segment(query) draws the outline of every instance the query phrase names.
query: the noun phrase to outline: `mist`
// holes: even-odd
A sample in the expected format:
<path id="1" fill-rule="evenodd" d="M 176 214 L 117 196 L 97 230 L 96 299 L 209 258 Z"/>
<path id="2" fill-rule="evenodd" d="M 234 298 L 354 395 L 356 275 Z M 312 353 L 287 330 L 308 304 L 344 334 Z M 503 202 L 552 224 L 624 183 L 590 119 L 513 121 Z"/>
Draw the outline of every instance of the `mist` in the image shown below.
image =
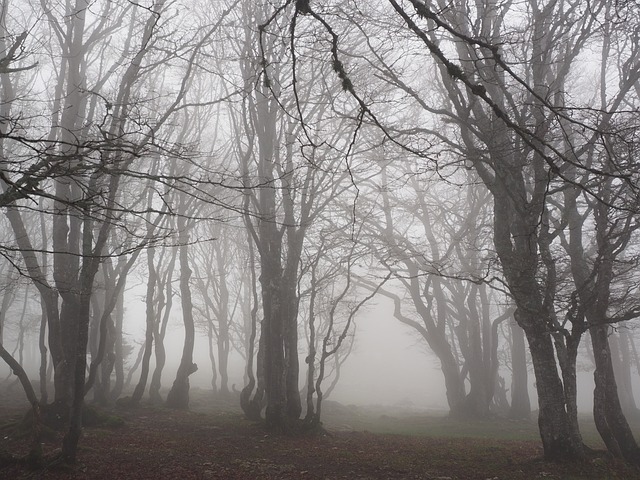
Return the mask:
<path id="1" fill-rule="evenodd" d="M 203 0 L 0 0 L 0 397 L 8 417 L 27 407 L 28 446 L 15 432 L 3 439 L 10 448 L 27 448 L 25 463 L 9 454 L 11 466 L 78 465 L 90 418 L 115 427 L 134 422 L 149 440 L 183 421 L 207 441 L 214 437 L 191 416 L 237 440 L 209 476 L 202 468 L 191 476 L 226 478 L 249 464 L 249 479 L 264 465 L 233 452 L 261 451 L 274 463 L 274 451 L 260 450 L 258 435 L 326 439 L 336 422 L 345 430 L 381 434 L 476 437 L 486 430 L 495 441 L 513 439 L 511 455 L 518 458 L 518 442 L 545 461 L 587 466 L 595 447 L 624 466 L 640 467 L 640 446 L 633 433 L 640 414 L 640 365 L 638 329 L 640 314 L 640 18 L 636 2 L 553 0 L 495 1 L 393 0 L 378 2 Z M 402 478 L 415 462 L 398 454 L 379 466 L 392 478 Z M 269 463 L 262 474 L 295 479 L 312 468 Z M 186 431 L 166 442 L 193 446 Z M 402 452 L 377 435 L 381 451 Z M 486 478 L 505 478 L 504 470 L 488 472 Z M 167 478 L 182 478 L 180 465 Z M 200 467 L 213 465 L 202 452 Z M 438 477 L 422 470 L 415 476 Z"/>

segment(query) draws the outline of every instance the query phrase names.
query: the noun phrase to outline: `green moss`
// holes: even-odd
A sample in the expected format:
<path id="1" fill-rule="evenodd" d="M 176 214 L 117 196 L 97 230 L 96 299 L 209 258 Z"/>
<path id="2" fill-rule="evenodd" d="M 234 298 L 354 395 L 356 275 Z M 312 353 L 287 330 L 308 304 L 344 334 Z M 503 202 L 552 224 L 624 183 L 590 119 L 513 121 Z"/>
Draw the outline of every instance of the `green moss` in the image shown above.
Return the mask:
<path id="1" fill-rule="evenodd" d="M 89 427 L 122 427 L 125 423 L 123 418 L 116 415 L 113 415 L 98 408 L 92 405 L 86 405 L 83 411 L 83 417 L 82 421 L 84 426 Z"/>

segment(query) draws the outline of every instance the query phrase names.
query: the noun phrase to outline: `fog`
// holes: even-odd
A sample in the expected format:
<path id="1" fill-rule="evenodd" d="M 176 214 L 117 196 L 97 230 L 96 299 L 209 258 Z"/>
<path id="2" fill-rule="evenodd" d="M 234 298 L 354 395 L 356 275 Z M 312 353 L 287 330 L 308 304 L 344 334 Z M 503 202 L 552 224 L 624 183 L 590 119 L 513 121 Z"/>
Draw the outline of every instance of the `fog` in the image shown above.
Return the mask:
<path id="1" fill-rule="evenodd" d="M 448 412 L 445 385 L 437 358 L 415 332 L 394 318 L 392 302 L 384 298 L 376 298 L 355 319 L 355 345 L 342 367 L 339 381 L 328 399 L 347 405 L 382 407 L 399 411 L 423 411 L 445 416 Z M 134 349 L 126 360 L 125 375 L 132 366 L 145 335 L 145 307 L 140 285 L 127 291 L 124 325 L 124 336 Z M 162 382 L 164 394 L 171 387 L 180 361 L 184 340 L 184 328 L 179 306 L 171 314 L 166 339 L 167 363 L 163 371 Z M 199 369 L 189 377 L 191 386 L 210 391 L 212 375 L 206 334 L 200 327 L 196 333 L 194 360 Z M 578 362 L 578 397 L 578 409 L 585 414 L 592 410 L 594 382 L 589 360 L 581 355 Z M 39 362 L 37 346 L 36 315 L 31 313 L 31 329 L 26 332 L 23 365 L 33 380 L 37 379 Z M 229 364 L 229 385 L 238 392 L 244 385 L 245 362 L 238 352 L 231 349 Z M 9 322 L 5 331 L 5 349 L 18 351 L 17 330 Z M 2 387 L 20 388 L 4 362 L 0 367 L 0 375 L 7 378 Z M 529 364 L 529 391 L 533 410 L 538 407 L 532 368 Z M 511 381 L 510 372 L 502 367 L 500 373 L 509 386 Z M 634 395 L 640 395 L 640 382 L 637 376 L 633 381 Z M 133 376 L 131 388 L 135 385 L 139 374 L 139 368 Z M 304 388 L 304 370 L 300 376 L 300 390 Z M 300 363 L 304 366 L 304 355 L 300 353 Z M 324 389 L 330 383 L 330 379 L 323 383 Z M 151 367 L 156 367 L 152 358 Z"/>
<path id="2" fill-rule="evenodd" d="M 340 403 L 366 406 L 370 405 L 446 411 L 447 405 L 444 385 L 437 361 L 416 334 L 393 318 L 393 305 L 383 298 L 373 301 L 355 320 L 355 346 L 342 368 L 339 382 L 329 398 Z M 168 362 L 164 370 L 163 385 L 168 388 L 176 373 L 184 341 L 184 328 L 181 322 L 181 313 L 178 307 L 171 316 L 166 343 Z M 199 368 L 190 378 L 190 385 L 204 389 L 211 389 L 211 366 L 209 358 L 206 334 L 201 331 L 197 334 L 197 342 L 194 351 L 194 360 Z M 129 292 L 126 314 L 126 335 L 138 345 L 144 338 L 144 304 L 140 299 L 140 293 Z M 245 366 L 244 360 L 236 351 L 232 351 L 229 364 L 230 385 L 234 385 L 236 390 L 242 389 Z M 304 387 L 303 371 L 300 381 L 300 389 Z M 304 365 L 304 355 L 300 354 L 300 362 Z M 128 362 L 130 366 L 134 359 L 130 358 Z"/>
<path id="3" fill-rule="evenodd" d="M 448 409 L 444 382 L 437 358 L 409 327 L 401 324 L 393 317 L 393 304 L 382 297 L 373 301 L 355 320 L 355 346 L 341 369 L 340 380 L 328 399 L 337 402 L 362 406 L 381 406 L 399 410 L 428 411 L 447 414 Z M 144 305 L 138 288 L 128 291 L 125 318 L 125 337 L 135 348 L 127 359 L 127 368 L 131 368 L 138 350 L 144 339 Z M 171 316 L 165 343 L 167 351 L 167 363 L 163 372 L 163 386 L 165 390 L 170 387 L 177 370 L 184 342 L 184 327 L 181 322 L 181 313 L 178 307 Z M 194 360 L 199 368 L 190 378 L 191 386 L 210 391 L 212 376 L 206 334 L 198 330 L 194 354 Z M 593 407 L 593 376 L 591 371 L 578 370 L 578 406 L 581 412 L 590 412 Z M 36 380 L 39 363 L 37 353 L 37 336 L 32 329 L 26 337 L 24 366 L 32 378 Z M 238 391 L 243 387 L 245 363 L 237 351 L 231 350 L 229 368 L 230 384 Z M 9 326 L 5 332 L 5 347 L 11 351 L 17 348 L 16 340 L 17 332 Z M 530 365 L 530 383 L 529 390 L 533 409 L 537 408 L 537 399 Z M 1 364 L 0 374 L 7 377 L 10 373 L 6 364 Z M 510 383 L 510 372 L 502 369 L 500 373 Z M 139 374 L 139 368 L 131 381 L 134 386 Z M 638 394 L 639 381 L 634 381 L 634 392 Z M 304 387 L 303 374 L 301 374 L 300 389 Z M 301 354 L 300 361 L 304 365 L 304 358 Z M 21 388 L 14 383 L 14 388 Z"/>
<path id="4" fill-rule="evenodd" d="M 634 442 L 624 415 L 639 415 L 640 366 L 637 329 L 640 316 L 640 115 L 640 18 L 633 2 L 447 2 L 171 1 L 83 0 L 73 3 L 4 0 L 0 23 L 0 314 L 0 356 L 14 369 L 35 412 L 50 400 L 70 411 L 64 456 L 75 462 L 85 401 L 134 409 L 144 402 L 188 411 L 191 388 L 215 392 L 210 401 L 234 401 L 247 418 L 277 431 L 320 428 L 323 401 L 447 415 L 454 419 L 505 418 L 528 421 L 537 415 L 545 459 L 585 458 L 576 411 L 591 411 L 614 455 L 640 464 L 640 446 Z M 18 388 L 5 363 L 1 388 Z"/>

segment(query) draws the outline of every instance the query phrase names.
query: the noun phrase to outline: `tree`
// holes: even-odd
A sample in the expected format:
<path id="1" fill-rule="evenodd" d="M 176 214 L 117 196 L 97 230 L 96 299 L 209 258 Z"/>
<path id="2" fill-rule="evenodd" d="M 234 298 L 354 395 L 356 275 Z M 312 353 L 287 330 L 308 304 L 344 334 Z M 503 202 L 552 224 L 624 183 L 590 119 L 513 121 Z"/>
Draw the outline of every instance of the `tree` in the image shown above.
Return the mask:
<path id="1" fill-rule="evenodd" d="M 340 169 L 342 148 L 348 152 L 349 138 L 339 131 L 328 144 L 321 146 L 314 142 L 314 130 L 324 128 L 334 120 L 326 94 L 336 88 L 335 84 L 302 82 L 300 75 L 294 78 L 280 67 L 281 56 L 286 54 L 287 48 L 278 39 L 259 36 L 247 26 L 244 31 L 245 43 L 240 47 L 250 55 L 241 65 L 241 73 L 246 93 L 244 106 L 247 117 L 244 127 L 245 144 L 239 153 L 240 167 L 244 177 L 245 203 L 245 221 L 260 260 L 260 280 L 263 317 L 261 331 L 264 358 L 267 426 L 279 430 L 291 430 L 302 413 L 302 405 L 299 391 L 298 318 L 300 298 L 297 289 L 301 266 L 301 254 L 310 226 L 338 193 L 349 188 L 342 182 L 349 178 L 349 166 Z M 309 115 L 304 125 L 293 121 L 282 108 L 302 109 Z M 246 12 L 245 20 L 262 22 L 268 12 L 266 4 L 257 9 L 255 18 Z M 295 95 L 280 96 L 284 85 L 292 81 L 299 85 Z M 322 71 L 309 71 L 304 78 L 321 78 Z"/>
<path id="2" fill-rule="evenodd" d="M 39 42 L 48 48 L 27 58 L 29 33 L 2 36 L 15 41 L 8 47 L 4 65 L 16 64 L 2 73 L 3 117 L 6 127 L 1 139 L 4 212 L 11 225 L 22 258 L 20 268 L 29 276 L 40 293 L 45 310 L 49 333 L 48 345 L 54 363 L 55 399 L 63 414 L 71 407 L 70 427 L 63 444 L 62 458 L 70 463 L 75 461 L 81 426 L 81 414 L 85 391 L 86 355 L 95 279 L 103 260 L 114 256 L 129 255 L 149 242 L 137 220 L 145 216 L 140 196 L 122 193 L 140 187 L 139 179 L 148 176 L 148 153 L 160 155 L 173 150 L 173 159 L 182 150 L 171 145 L 172 136 L 163 133 L 176 112 L 184 108 L 190 80 L 198 66 L 198 57 L 220 22 L 185 37 L 186 41 L 177 47 L 169 36 L 157 35 L 160 27 L 172 31 L 180 24 L 175 17 L 165 15 L 167 5 L 161 1 L 148 8 L 126 2 L 78 2 L 67 4 L 64 12 L 42 5 L 43 9 L 30 32 L 55 39 Z M 51 222 L 51 244 L 30 234 L 25 225 L 25 214 L 34 198 L 42 198 L 42 210 Z M 178 58 L 172 69 L 174 84 L 150 104 L 143 100 L 163 77 L 155 75 L 167 60 Z M 110 249 L 108 240 L 118 228 L 135 238 L 124 248 Z M 36 70 L 51 88 L 33 89 L 21 72 Z M 32 114 L 27 121 L 19 112 L 34 112 L 35 105 L 51 106 L 50 115 Z M 46 270 L 37 253 L 43 250 L 49 251 L 53 262 L 52 272 Z M 154 181 L 171 183 L 164 171 Z M 45 98 L 38 92 L 51 92 L 51 98 Z M 184 56 L 174 54 L 178 48 Z"/>
<path id="3" fill-rule="evenodd" d="M 430 158 L 436 168 L 444 161 L 474 168 L 493 197 L 493 239 L 504 279 L 517 308 L 514 316 L 528 338 L 540 404 L 539 427 L 547 459 L 580 459 L 584 454 L 575 411 L 575 352 L 582 332 L 578 319 L 568 314 L 566 322 L 578 320 L 569 336 L 562 335 L 557 315 L 557 264 L 551 252 L 555 236 L 548 223 L 550 203 L 562 188 L 573 183 L 568 169 L 590 170 L 585 155 L 588 147 L 575 144 L 562 128 L 563 121 L 585 129 L 587 139 L 597 140 L 606 130 L 611 112 L 619 112 L 639 74 L 634 62 L 623 53 L 620 58 L 628 73 L 608 104 L 608 114 L 599 116 L 597 109 L 587 121 L 572 114 L 592 106 L 579 95 L 569 96 L 570 80 L 589 47 L 600 43 L 600 26 L 614 23 L 605 2 L 592 2 L 585 11 L 577 2 L 526 2 L 517 6 L 492 2 L 460 3 L 410 1 L 401 3 L 390 0 L 388 11 L 385 6 L 338 17 L 330 16 L 332 5 L 317 11 L 313 4 L 283 3 L 266 26 L 275 30 L 287 7 L 292 5 L 291 42 L 293 50 L 305 48 L 293 27 L 300 20 L 326 38 L 333 70 L 361 110 L 357 120 L 366 119 L 380 128 L 387 140 L 419 158 Z M 370 100 L 371 86 L 350 73 L 358 58 L 364 58 L 398 93 L 398 105 L 413 104 L 420 110 L 427 126 L 399 127 L 394 112 L 381 110 L 390 103 Z M 382 43 L 373 32 L 381 25 L 407 42 L 401 47 L 424 62 L 398 62 L 399 52 L 385 58 L 377 47 Z M 361 34 L 366 43 L 359 56 L 345 55 L 342 17 Z M 430 96 L 431 91 L 413 75 L 417 65 L 431 65 L 435 74 L 430 78 L 441 86 L 438 97 Z M 619 33 L 635 46 L 632 28 Z M 513 28 L 507 14 L 519 19 L 520 28 Z M 384 17 L 384 22 L 368 22 L 367 15 Z M 614 176 L 632 185 L 620 170 Z M 581 186 L 596 198 L 597 194 L 586 185 Z M 607 176 L 607 172 L 594 168 L 593 173 Z M 568 140 L 571 150 L 558 146 Z"/>

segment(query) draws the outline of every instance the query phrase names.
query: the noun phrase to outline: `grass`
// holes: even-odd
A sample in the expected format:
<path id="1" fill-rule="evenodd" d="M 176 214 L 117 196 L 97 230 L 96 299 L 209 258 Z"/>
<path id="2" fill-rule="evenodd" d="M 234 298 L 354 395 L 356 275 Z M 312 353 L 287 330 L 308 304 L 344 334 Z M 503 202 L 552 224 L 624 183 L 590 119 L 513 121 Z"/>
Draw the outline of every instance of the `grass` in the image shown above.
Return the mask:
<path id="1" fill-rule="evenodd" d="M 419 412 L 404 410 L 394 412 L 384 407 L 372 407 L 344 406 L 336 403 L 328 402 L 324 409 L 324 425 L 329 429 L 348 431 L 368 431 L 374 433 L 434 437 L 467 438 L 486 438 L 506 440 L 540 441 L 535 411 L 529 420 L 514 420 L 498 417 L 488 419 L 464 420 L 450 418 L 446 411 L 429 411 Z M 598 433 L 593 420 L 589 414 L 585 413 L 579 416 L 580 428 L 585 444 L 592 448 L 603 449 L 604 445 Z M 640 432 L 640 419 L 630 419 L 633 432 Z"/>

